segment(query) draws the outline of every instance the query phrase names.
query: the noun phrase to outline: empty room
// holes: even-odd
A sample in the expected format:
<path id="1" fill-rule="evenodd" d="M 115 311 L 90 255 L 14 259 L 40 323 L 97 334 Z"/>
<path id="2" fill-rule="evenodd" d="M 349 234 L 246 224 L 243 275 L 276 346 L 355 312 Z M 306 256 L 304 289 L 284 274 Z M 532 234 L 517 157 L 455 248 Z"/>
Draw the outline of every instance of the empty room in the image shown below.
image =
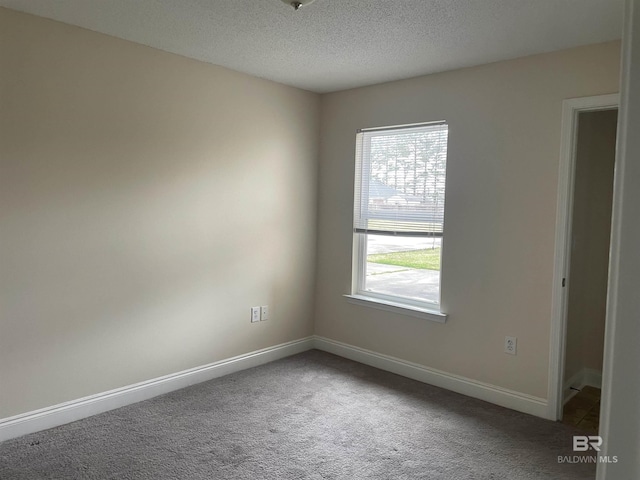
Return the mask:
<path id="1" fill-rule="evenodd" d="M 302 0 L 0 0 L 0 479 L 501 479 L 632 480 L 640 478 L 640 271 L 638 207 L 640 200 L 640 8 L 638 0 Z"/>

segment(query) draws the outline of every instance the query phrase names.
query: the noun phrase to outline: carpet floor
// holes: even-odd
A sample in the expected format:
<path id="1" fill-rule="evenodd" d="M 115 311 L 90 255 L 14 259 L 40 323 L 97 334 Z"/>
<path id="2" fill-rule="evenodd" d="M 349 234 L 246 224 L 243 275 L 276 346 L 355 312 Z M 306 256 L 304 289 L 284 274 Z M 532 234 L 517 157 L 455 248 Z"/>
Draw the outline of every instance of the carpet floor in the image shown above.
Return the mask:
<path id="1" fill-rule="evenodd" d="M 572 456 L 572 435 L 584 434 L 570 426 L 533 417 L 418 382 L 319 351 L 313 350 L 59 427 L 0 443 L 0 479 L 275 479 L 471 479 L 475 480 L 588 479 L 595 477 L 595 465 L 558 463 L 558 455 Z"/>

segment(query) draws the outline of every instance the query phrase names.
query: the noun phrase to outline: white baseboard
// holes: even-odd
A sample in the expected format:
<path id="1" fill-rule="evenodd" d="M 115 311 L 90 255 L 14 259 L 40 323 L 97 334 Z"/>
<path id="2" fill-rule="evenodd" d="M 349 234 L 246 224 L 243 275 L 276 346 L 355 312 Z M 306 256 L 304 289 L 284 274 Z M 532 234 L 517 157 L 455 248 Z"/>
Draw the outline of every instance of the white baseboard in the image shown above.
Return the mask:
<path id="1" fill-rule="evenodd" d="M 563 387 L 563 404 L 565 404 L 574 396 L 575 396 L 582 387 L 582 370 L 568 379 L 565 380 Z"/>
<path id="2" fill-rule="evenodd" d="M 192 385 L 260 365 L 315 348 L 396 374 L 515 410 L 547 419 L 547 401 L 543 399 L 448 373 L 318 336 L 313 336 L 241 355 L 203 366 L 45 408 L 0 420 L 0 441 L 6 440 L 68 423 L 144 400 Z"/>
<path id="3" fill-rule="evenodd" d="M 68 423 L 134 403 L 205 381 L 257 366 L 314 348 L 313 336 L 241 355 L 203 366 L 90 396 L 0 420 L 0 441 L 6 440 Z"/>
<path id="4" fill-rule="evenodd" d="M 548 419 L 548 411 L 546 399 L 533 396 L 430 368 L 389 356 L 381 354 L 319 336 L 314 336 L 314 348 L 321 350 L 409 378 L 479 399 L 521 412 Z"/>
<path id="5" fill-rule="evenodd" d="M 584 368 L 564 382 L 563 390 L 563 403 L 565 404 L 585 386 L 590 386 L 601 389 L 602 385 L 602 372 L 594 369 Z"/>

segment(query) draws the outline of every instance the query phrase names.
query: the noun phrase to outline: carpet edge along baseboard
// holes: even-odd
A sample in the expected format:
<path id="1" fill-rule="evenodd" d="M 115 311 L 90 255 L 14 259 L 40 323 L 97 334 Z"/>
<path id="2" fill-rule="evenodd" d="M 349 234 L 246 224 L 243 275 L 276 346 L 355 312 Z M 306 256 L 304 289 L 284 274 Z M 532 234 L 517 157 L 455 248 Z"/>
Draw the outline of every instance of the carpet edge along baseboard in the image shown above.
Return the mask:
<path id="1" fill-rule="evenodd" d="M 409 378 L 541 418 L 550 418 L 547 400 L 519 392 L 430 368 L 320 336 L 311 336 L 259 350 L 191 369 L 128 386 L 10 417 L 0 420 L 0 441 L 2 441 L 54 427 L 145 400 L 199 383 L 294 355 L 314 348 Z"/>
<path id="2" fill-rule="evenodd" d="M 552 412 L 549 412 L 548 403 L 546 399 L 523 393 L 431 368 L 421 365 L 319 336 L 314 336 L 314 348 L 327 352 L 425 383 L 452 391 L 524 413 L 547 419 L 551 419 Z"/>
<path id="3" fill-rule="evenodd" d="M 93 395 L 17 415 L 0 420 L 0 442 L 13 438 L 58 426 L 138 402 L 209 380 L 291 356 L 314 348 L 313 337 L 310 336 L 237 356 L 209 364 Z"/>

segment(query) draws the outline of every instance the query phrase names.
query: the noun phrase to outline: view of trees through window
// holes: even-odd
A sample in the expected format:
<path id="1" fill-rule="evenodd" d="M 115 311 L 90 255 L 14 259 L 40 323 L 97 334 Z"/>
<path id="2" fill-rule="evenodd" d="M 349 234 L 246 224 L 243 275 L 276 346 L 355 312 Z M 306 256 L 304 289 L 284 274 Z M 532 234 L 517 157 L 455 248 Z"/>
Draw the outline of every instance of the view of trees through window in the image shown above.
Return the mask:
<path id="1" fill-rule="evenodd" d="M 443 208 L 444 204 L 446 162 L 447 148 L 446 137 L 440 130 L 432 131 L 388 134 L 372 137 L 370 158 L 371 164 L 371 183 L 394 195 L 383 200 L 402 205 L 430 205 L 436 210 Z M 370 201 L 375 201 L 370 192 Z"/>
<path id="2" fill-rule="evenodd" d="M 447 147 L 447 127 L 440 125 L 435 128 L 384 131 L 370 137 L 368 156 L 367 228 L 372 231 L 366 235 L 366 270 L 365 287 L 367 291 L 439 304 L 440 264 L 444 211 Z"/>

